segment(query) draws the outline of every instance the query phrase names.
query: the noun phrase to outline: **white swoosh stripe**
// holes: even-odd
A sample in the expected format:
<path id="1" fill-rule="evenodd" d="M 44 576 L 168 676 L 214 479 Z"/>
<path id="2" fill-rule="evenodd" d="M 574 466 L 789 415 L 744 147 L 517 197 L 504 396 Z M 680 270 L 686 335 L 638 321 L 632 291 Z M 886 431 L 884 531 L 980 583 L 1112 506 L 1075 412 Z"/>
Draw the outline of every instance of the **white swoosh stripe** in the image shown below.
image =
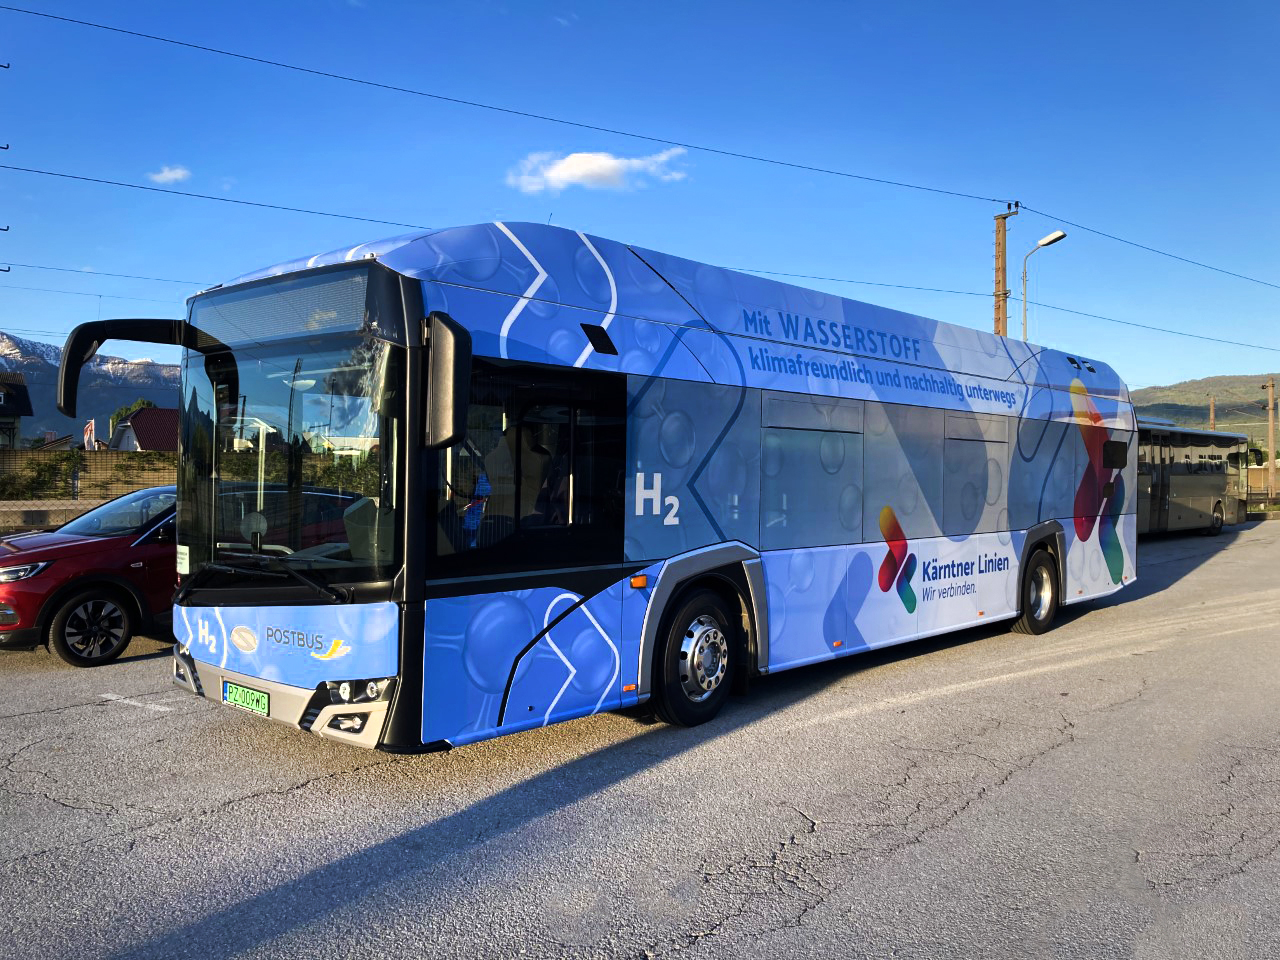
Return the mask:
<path id="1" fill-rule="evenodd" d="M 608 314 L 600 326 L 607 330 L 616 313 L 617 305 L 617 289 L 615 279 L 602 256 L 582 232 L 577 232 L 578 236 L 600 264 L 605 273 L 609 283 L 611 294 L 611 299 Z M 582 367 L 593 348 L 589 342 L 572 366 L 576 367 Z"/>
<path id="2" fill-rule="evenodd" d="M 599 712 L 604 699 L 613 687 L 618 677 L 620 669 L 620 655 L 619 650 L 585 604 L 582 610 L 611 649 L 614 659 L 614 667 L 612 676 L 603 689 L 600 697 L 593 710 L 593 714 Z"/>
<path id="3" fill-rule="evenodd" d="M 548 725 L 550 715 L 577 672 L 576 668 L 572 664 L 555 644 L 548 629 L 545 638 L 548 644 L 567 668 L 569 672 L 565 681 L 552 701 L 544 715 L 543 726 Z M 563 599 L 568 599 L 575 602 L 580 598 L 572 593 L 562 593 L 550 602 L 544 615 L 544 629 L 546 629 L 551 618 L 551 612 L 555 605 Z"/>
<path id="4" fill-rule="evenodd" d="M 526 257 L 537 272 L 536 278 L 513 307 L 504 320 L 500 330 L 500 356 L 506 360 L 507 356 L 507 339 L 510 329 L 519 315 L 545 280 L 548 274 L 528 250 L 505 224 L 501 222 L 494 223 L 508 237 Z"/>

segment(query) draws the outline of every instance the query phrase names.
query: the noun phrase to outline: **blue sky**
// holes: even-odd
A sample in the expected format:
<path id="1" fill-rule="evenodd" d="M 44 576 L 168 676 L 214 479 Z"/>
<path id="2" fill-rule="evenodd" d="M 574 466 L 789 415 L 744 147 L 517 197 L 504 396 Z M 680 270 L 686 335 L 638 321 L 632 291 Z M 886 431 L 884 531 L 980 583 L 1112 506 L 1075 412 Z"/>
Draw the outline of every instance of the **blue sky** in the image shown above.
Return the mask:
<path id="1" fill-rule="evenodd" d="M 450 96 L 734 151 L 1024 203 L 1105 232 L 1279 285 L 1276 91 L 1280 89 L 1280 9 L 1271 3 L 987 4 L 926 3 L 588 2 L 293 0 L 199 4 L 30 0 L 17 6 Z M 3 164 L 429 226 L 498 220 L 551 222 L 724 266 L 972 292 L 971 296 L 814 280 L 797 283 L 947 321 L 990 330 L 994 204 L 807 172 L 653 143 L 346 83 L 4 10 L 0 14 L 0 145 Z M 177 316 L 192 291 L 274 262 L 403 232 L 403 228 L 208 202 L 0 169 L 0 263 L 71 268 L 71 273 L 17 266 L 0 275 L 0 330 L 59 343 L 74 324 L 102 316 Z M 1030 340 L 1108 360 L 1133 387 L 1280 369 L 1280 289 L 1221 275 L 1066 226 L 1067 240 L 1031 258 L 1029 299 L 1107 317 L 1260 345 L 1268 351 L 1169 336 L 1031 306 Z M 1022 256 L 1061 222 L 1026 212 L 1010 221 L 1009 284 L 1017 298 Z M 113 343 L 107 353 L 173 359 L 156 347 Z M 170 283 L 102 277 L 102 272 L 184 280 Z M 1020 307 L 1010 301 L 1010 332 L 1018 333 Z"/>

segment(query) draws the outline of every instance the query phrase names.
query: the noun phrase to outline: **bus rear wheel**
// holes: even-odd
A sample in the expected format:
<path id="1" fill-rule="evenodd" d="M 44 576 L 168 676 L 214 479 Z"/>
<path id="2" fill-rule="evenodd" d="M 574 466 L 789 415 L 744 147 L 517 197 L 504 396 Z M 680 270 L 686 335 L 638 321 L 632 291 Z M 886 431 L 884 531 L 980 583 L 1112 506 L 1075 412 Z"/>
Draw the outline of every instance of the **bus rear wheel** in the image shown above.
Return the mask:
<path id="1" fill-rule="evenodd" d="M 1035 550 L 1023 574 L 1020 599 L 1021 603 L 1021 614 L 1013 628 L 1015 632 L 1039 636 L 1051 628 L 1058 609 L 1058 581 L 1056 565 L 1051 555 L 1045 550 Z"/>
<path id="2" fill-rule="evenodd" d="M 734 672 L 737 668 L 737 646 L 731 618 L 724 600 L 711 590 L 701 590 L 684 599 L 669 620 L 662 648 L 655 663 L 654 706 L 657 714 L 664 722 L 681 726 L 693 726 L 709 721 L 717 715 L 728 696 Z"/>

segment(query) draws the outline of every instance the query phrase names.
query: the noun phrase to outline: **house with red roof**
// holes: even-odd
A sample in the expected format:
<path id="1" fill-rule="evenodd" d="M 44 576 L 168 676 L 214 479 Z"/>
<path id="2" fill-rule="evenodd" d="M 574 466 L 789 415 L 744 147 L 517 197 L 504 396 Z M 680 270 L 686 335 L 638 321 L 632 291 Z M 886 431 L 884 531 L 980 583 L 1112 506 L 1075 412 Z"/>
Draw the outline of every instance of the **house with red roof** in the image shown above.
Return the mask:
<path id="1" fill-rule="evenodd" d="M 144 407 L 135 411 L 116 424 L 109 443 L 109 449 L 124 451 L 155 451 L 176 452 L 178 448 L 179 422 L 179 410 L 170 408 Z"/>

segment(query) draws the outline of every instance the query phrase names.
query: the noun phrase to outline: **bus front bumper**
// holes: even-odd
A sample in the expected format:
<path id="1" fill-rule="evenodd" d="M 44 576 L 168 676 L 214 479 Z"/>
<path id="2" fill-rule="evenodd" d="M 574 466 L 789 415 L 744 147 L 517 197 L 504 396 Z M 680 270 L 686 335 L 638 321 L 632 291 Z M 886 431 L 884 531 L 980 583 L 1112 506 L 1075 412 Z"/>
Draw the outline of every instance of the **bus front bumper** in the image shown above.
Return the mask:
<path id="1" fill-rule="evenodd" d="M 241 674 L 195 660 L 181 645 L 174 645 L 173 680 L 174 684 L 198 696 L 234 705 L 298 729 L 363 748 L 374 749 L 379 745 L 386 720 L 393 683 L 389 684 L 380 699 L 361 702 L 333 703 L 326 684 L 312 690 Z M 227 684 L 265 696 L 267 707 L 266 712 L 237 704 L 227 699 Z"/>

